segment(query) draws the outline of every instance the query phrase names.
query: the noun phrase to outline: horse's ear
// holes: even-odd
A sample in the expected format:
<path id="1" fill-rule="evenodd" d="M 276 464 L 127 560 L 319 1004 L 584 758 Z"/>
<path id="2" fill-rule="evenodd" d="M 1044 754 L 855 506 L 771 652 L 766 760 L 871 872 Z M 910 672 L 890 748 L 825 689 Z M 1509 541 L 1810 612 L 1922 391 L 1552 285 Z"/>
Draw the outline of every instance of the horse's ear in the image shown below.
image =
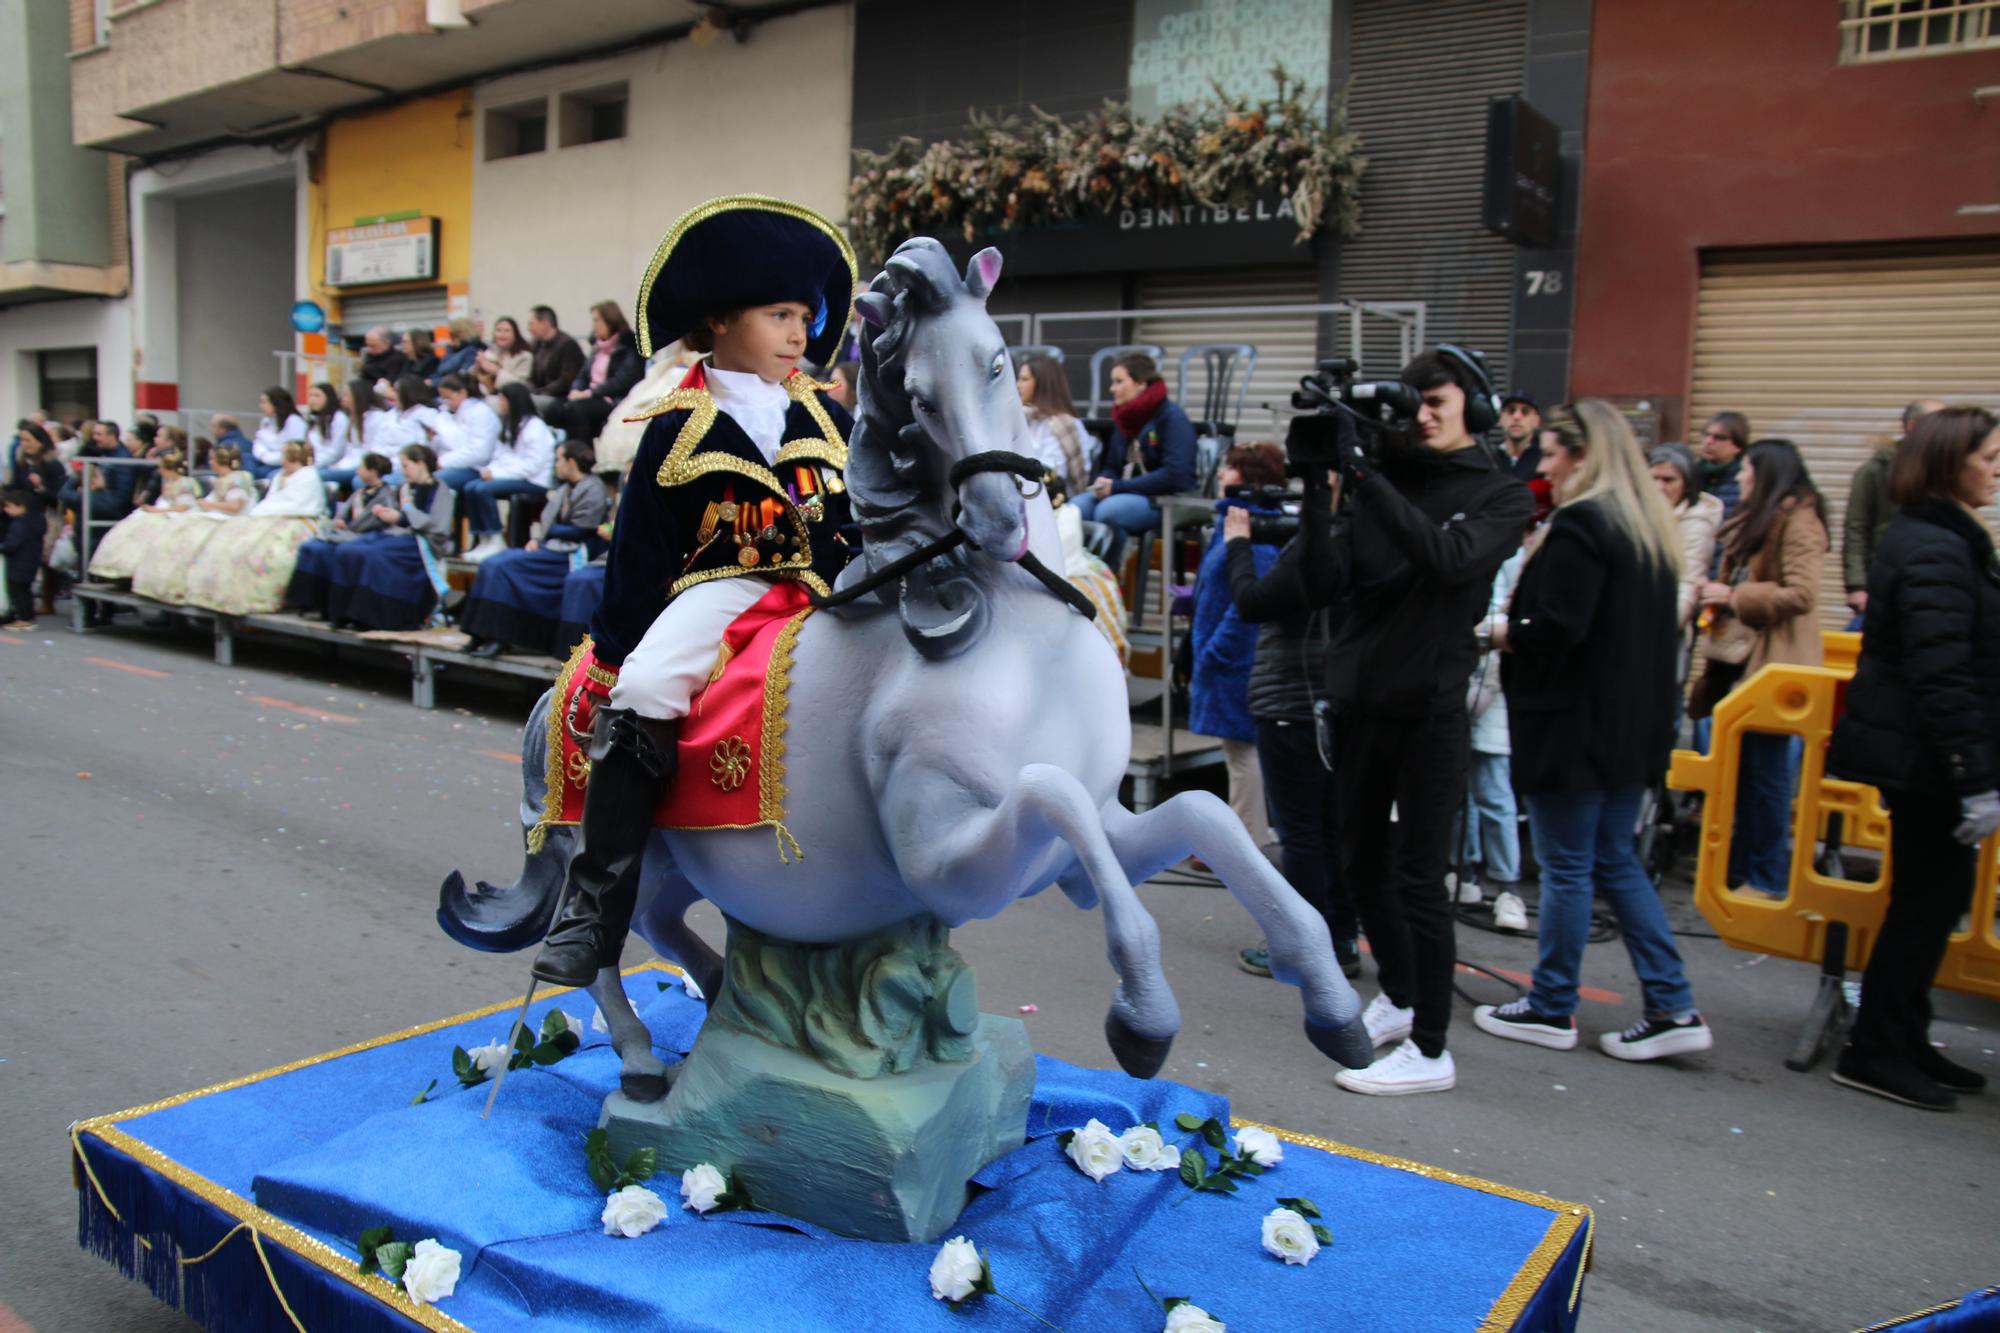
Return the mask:
<path id="1" fill-rule="evenodd" d="M 887 328 L 893 309 L 892 300 L 887 294 L 871 291 L 862 294 L 854 300 L 857 311 L 866 323 L 876 328 Z"/>
<path id="2" fill-rule="evenodd" d="M 983 302 L 993 289 L 1001 272 L 1002 256 L 997 248 L 988 247 L 979 251 L 969 259 L 965 274 L 965 284 L 971 296 Z"/>

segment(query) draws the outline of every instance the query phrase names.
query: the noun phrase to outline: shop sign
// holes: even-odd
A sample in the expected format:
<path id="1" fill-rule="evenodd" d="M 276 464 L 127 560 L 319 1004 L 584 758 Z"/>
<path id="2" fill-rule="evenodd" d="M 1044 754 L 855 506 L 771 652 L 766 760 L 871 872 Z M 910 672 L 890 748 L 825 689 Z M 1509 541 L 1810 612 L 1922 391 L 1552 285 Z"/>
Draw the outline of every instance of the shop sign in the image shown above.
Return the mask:
<path id="1" fill-rule="evenodd" d="M 1299 241 L 1296 213 L 1288 196 L 1271 195 L 1238 205 L 1189 204 L 1123 208 L 1091 218 L 1020 229 L 990 228 L 969 245 L 956 233 L 939 237 L 961 261 L 976 247 L 990 244 L 1002 250 L 1008 275 L 1023 276 L 1118 272 L 1158 272 L 1202 268 L 1296 265 L 1314 262 L 1313 245 Z"/>
<path id="2" fill-rule="evenodd" d="M 1271 74 L 1279 66 L 1323 88 L 1330 62 L 1333 5 L 1324 0 L 1136 0 L 1128 85 L 1135 116 L 1152 118 L 1171 106 L 1209 98 L 1218 84 L 1227 96 L 1257 98 L 1274 93 Z"/>
<path id="3" fill-rule="evenodd" d="M 326 285 L 335 289 L 395 282 L 436 280 L 439 222 L 436 217 L 416 217 L 328 230 L 326 256 Z"/>

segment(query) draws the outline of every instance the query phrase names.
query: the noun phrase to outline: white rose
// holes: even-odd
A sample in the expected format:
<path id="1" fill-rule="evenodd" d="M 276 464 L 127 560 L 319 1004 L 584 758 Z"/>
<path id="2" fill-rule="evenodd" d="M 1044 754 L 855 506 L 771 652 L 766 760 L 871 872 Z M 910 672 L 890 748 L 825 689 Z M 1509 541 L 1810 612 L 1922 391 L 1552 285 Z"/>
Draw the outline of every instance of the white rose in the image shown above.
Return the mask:
<path id="1" fill-rule="evenodd" d="M 1168 1313 L 1163 1333 L 1225 1333 L 1226 1326 L 1224 1322 L 1216 1319 L 1203 1309 L 1191 1303 L 1182 1303 Z"/>
<path id="2" fill-rule="evenodd" d="M 1147 1125 L 1133 1126 L 1118 1137 L 1124 1165 L 1134 1170 L 1147 1171 L 1177 1170 L 1180 1163 L 1179 1154 L 1167 1148 L 1157 1130 Z"/>
<path id="3" fill-rule="evenodd" d="M 682 1176 L 680 1193 L 684 1200 L 684 1208 L 703 1214 L 717 1207 L 719 1196 L 728 1190 L 727 1181 L 713 1165 L 703 1163 L 685 1171 Z"/>
<path id="4" fill-rule="evenodd" d="M 1271 1132 L 1262 1128 L 1248 1127 L 1238 1131 L 1234 1137 L 1234 1150 L 1239 1157 L 1246 1156 L 1258 1166 L 1268 1168 L 1278 1164 L 1284 1159 L 1281 1141 Z"/>
<path id="5" fill-rule="evenodd" d="M 1319 1251 L 1320 1245 L 1306 1219 L 1296 1211 L 1286 1208 L 1273 1209 L 1262 1220 L 1262 1248 L 1291 1266 L 1308 1264 Z"/>
<path id="6" fill-rule="evenodd" d="M 471 1049 L 467 1053 L 474 1061 L 481 1072 L 488 1077 L 493 1077 L 507 1066 L 511 1052 L 507 1044 L 502 1041 L 495 1041 L 486 1045 Z"/>
<path id="7" fill-rule="evenodd" d="M 1066 1151 L 1075 1164 L 1096 1182 L 1120 1170 L 1124 1159 L 1124 1150 L 1120 1142 L 1101 1121 L 1092 1118 L 1085 1126 L 1074 1132 Z"/>
<path id="8" fill-rule="evenodd" d="M 635 1184 L 609 1194 L 601 1216 L 605 1234 L 635 1238 L 657 1227 L 667 1214 L 666 1205 L 655 1192 Z"/>
<path id="9" fill-rule="evenodd" d="M 411 1300 L 420 1305 L 436 1302 L 453 1294 L 461 1273 L 461 1256 L 459 1252 L 442 1246 L 433 1238 L 417 1241 L 404 1269 L 402 1282 Z"/>
<path id="10" fill-rule="evenodd" d="M 939 1250 L 929 1270 L 929 1280 L 934 1299 L 956 1303 L 965 1299 L 978 1289 L 985 1272 L 985 1265 L 973 1243 L 961 1235 L 948 1241 Z"/>

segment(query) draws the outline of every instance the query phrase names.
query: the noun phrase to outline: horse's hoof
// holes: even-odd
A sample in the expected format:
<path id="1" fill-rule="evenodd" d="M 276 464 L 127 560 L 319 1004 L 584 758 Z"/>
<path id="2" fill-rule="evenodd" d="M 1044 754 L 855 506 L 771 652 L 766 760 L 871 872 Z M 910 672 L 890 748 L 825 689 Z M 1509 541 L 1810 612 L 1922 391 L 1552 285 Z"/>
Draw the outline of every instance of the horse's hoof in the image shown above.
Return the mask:
<path id="1" fill-rule="evenodd" d="M 1318 1025 L 1307 1019 L 1304 1025 L 1307 1037 L 1321 1053 L 1350 1069 L 1362 1069 L 1372 1064 L 1374 1046 L 1358 1013 L 1355 1019 L 1343 1027 L 1331 1028 Z"/>
<path id="2" fill-rule="evenodd" d="M 1115 1013 L 1107 1014 L 1105 1025 L 1107 1040 L 1120 1067 L 1128 1074 L 1141 1079 L 1149 1079 L 1155 1076 L 1163 1066 L 1173 1043 L 1173 1037 L 1150 1038 L 1139 1035 L 1127 1026 Z"/>
<path id="3" fill-rule="evenodd" d="M 657 1102 L 664 1098 L 670 1090 L 679 1066 L 663 1067 L 659 1072 L 620 1072 L 620 1092 L 629 1099 L 642 1104 Z"/>

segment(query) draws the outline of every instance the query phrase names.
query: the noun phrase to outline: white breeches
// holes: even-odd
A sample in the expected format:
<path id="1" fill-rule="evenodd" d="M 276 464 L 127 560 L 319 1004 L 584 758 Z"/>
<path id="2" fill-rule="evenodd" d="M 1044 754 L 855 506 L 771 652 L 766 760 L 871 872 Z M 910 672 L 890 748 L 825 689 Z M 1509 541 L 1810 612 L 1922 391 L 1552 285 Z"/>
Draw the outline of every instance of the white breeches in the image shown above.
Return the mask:
<path id="1" fill-rule="evenodd" d="M 626 657 L 609 697 L 609 706 L 658 720 L 676 720 L 688 716 L 693 695 L 709 681 L 724 635 L 731 623 L 771 590 L 771 581 L 757 576 L 737 576 L 692 586 L 671 601 L 646 631 L 638 645 Z"/>

